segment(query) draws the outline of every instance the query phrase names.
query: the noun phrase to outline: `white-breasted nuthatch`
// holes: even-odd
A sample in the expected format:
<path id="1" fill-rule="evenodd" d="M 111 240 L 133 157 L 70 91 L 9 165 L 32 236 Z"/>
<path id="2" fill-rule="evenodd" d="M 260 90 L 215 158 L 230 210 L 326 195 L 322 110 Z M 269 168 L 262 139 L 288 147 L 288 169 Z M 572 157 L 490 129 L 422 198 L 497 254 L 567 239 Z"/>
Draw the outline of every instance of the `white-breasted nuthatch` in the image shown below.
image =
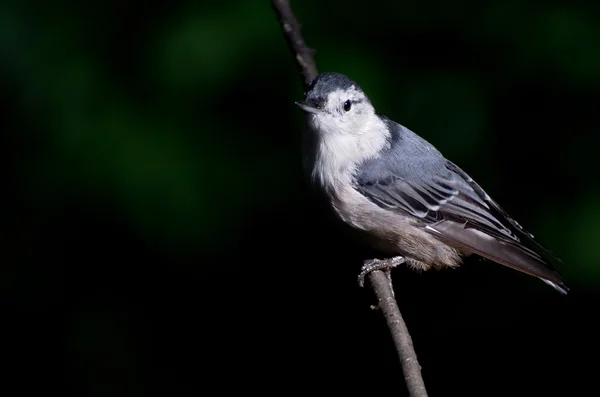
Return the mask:
<path id="1" fill-rule="evenodd" d="M 569 291 L 563 279 L 549 262 L 549 258 L 557 258 L 540 244 L 514 220 L 465 172 L 447 159 L 432 145 L 405 127 L 376 112 L 369 99 L 357 84 L 344 75 L 336 73 L 321 73 L 312 81 L 304 102 L 296 102 L 306 113 L 308 121 L 304 163 L 312 183 L 326 198 L 337 218 L 349 226 L 373 247 L 389 257 L 402 257 L 409 265 L 422 270 L 434 268 L 459 266 L 462 256 L 475 254 L 539 278 L 565 295 Z"/>

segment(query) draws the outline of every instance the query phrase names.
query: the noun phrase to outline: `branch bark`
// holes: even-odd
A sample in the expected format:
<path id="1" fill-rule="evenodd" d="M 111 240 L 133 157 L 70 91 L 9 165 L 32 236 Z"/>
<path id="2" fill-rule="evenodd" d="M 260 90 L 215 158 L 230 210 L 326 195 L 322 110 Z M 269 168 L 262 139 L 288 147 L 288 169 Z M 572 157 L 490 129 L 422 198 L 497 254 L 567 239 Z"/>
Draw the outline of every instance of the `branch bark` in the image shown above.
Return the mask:
<path id="1" fill-rule="evenodd" d="M 401 364 L 407 388 L 411 397 L 428 397 L 422 377 L 421 370 L 413 345 L 412 339 L 394 297 L 391 280 L 383 270 L 374 270 L 367 274 L 378 300 L 378 305 L 385 318 L 397 351 Z M 296 62 L 304 90 L 307 90 L 311 82 L 318 73 L 312 51 L 305 43 L 300 30 L 300 26 L 291 8 L 288 0 L 271 0 L 271 4 L 277 15 L 289 49 Z"/>
<path id="2" fill-rule="evenodd" d="M 289 49 L 296 62 L 297 67 L 302 79 L 302 84 L 305 91 L 308 90 L 309 85 L 318 73 L 313 55 L 314 51 L 307 46 L 302 36 L 300 26 L 291 8 L 288 0 L 272 0 L 271 4 L 277 15 Z"/>
<path id="3" fill-rule="evenodd" d="M 421 372 L 421 368 L 418 362 L 416 353 L 414 349 L 412 339 L 393 294 L 391 281 L 391 277 L 382 270 L 373 270 L 368 276 L 371 284 L 375 292 L 378 302 L 378 306 L 385 318 L 401 362 L 402 369 L 407 388 L 411 397 L 427 397 L 427 394 Z"/>

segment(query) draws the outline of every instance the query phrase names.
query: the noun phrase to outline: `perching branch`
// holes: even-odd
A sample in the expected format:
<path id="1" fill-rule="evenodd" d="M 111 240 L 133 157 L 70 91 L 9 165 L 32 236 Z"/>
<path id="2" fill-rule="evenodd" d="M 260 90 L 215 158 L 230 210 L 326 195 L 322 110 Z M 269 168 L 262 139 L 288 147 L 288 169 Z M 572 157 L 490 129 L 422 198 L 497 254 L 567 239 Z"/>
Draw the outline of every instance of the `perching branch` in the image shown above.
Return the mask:
<path id="1" fill-rule="evenodd" d="M 289 48 L 296 61 L 296 65 L 301 76 L 304 90 L 307 90 L 312 80 L 316 77 L 318 73 L 313 55 L 314 51 L 307 46 L 301 34 L 301 28 L 295 16 L 292 11 L 288 0 L 272 0 L 271 4 L 277 15 Z"/>
<path id="2" fill-rule="evenodd" d="M 409 331 L 402 317 L 391 287 L 391 278 L 381 270 L 376 270 L 369 273 L 369 280 L 375 292 L 378 302 L 378 306 L 385 318 L 390 331 L 399 356 L 407 388 L 411 397 L 427 397 L 427 394 L 421 372 L 421 368 L 418 362 Z"/>
<path id="3" fill-rule="evenodd" d="M 422 377 L 421 370 L 413 345 L 412 340 L 394 297 L 391 280 L 383 270 L 373 270 L 368 273 L 369 280 L 378 300 L 378 305 L 386 320 L 394 342 L 401 363 L 405 381 L 411 397 L 428 397 Z M 271 0 L 271 4 L 278 17 L 290 51 L 295 59 L 301 77 L 303 88 L 307 90 L 312 80 L 318 74 L 313 55 L 313 51 L 305 44 L 300 31 L 300 26 L 293 13 L 288 0 Z M 395 263 L 393 257 L 389 262 L 389 268 L 395 267 Z M 384 266 L 387 261 L 377 261 Z"/>

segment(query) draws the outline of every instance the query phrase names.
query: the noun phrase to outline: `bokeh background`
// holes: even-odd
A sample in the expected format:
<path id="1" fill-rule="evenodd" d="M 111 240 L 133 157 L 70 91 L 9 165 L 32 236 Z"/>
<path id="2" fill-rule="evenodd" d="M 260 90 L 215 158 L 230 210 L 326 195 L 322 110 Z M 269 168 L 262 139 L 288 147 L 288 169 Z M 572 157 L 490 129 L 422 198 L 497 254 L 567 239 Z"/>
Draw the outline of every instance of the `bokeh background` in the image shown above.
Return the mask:
<path id="1" fill-rule="evenodd" d="M 222 395 L 232 393 L 292 394 L 405 391 L 397 359 L 381 314 L 371 309 L 372 291 L 356 287 L 362 249 L 340 238 L 306 191 L 300 163 L 301 113 L 292 102 L 303 97 L 299 78 L 268 0 L 192 1 L 129 3 L 107 0 L 87 2 L 4 2 L 0 9 L 0 71 L 3 235 L 0 256 L 1 345 L 2 395 L 23 395 L 40 390 L 80 396 Z M 598 180 L 600 57 L 600 6 L 581 0 L 535 3 L 510 0 L 445 2 L 304 0 L 292 2 L 308 44 L 316 50 L 318 70 L 344 72 L 361 85 L 378 110 L 421 134 L 473 177 L 518 220 L 565 261 L 559 268 L 573 292 L 565 298 L 536 279 L 473 257 L 460 269 L 420 274 L 402 268 L 394 271 L 397 298 L 412 333 L 430 395 L 591 395 L 597 389 L 600 286 L 600 192 Z"/>

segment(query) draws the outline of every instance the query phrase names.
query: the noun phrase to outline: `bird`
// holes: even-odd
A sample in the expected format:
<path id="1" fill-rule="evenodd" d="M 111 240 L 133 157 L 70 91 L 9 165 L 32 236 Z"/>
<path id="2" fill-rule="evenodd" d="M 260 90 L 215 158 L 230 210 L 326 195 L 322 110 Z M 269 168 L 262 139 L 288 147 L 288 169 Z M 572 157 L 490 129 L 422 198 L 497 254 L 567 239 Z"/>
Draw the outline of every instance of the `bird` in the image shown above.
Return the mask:
<path id="1" fill-rule="evenodd" d="M 336 219 L 348 227 L 358 237 L 385 257 L 418 270 L 425 270 L 458 267 L 466 256 L 476 255 L 538 278 L 565 295 L 569 290 L 563 278 L 550 262 L 563 262 L 539 242 L 490 197 L 467 173 L 445 157 L 430 143 L 404 126 L 377 112 L 369 99 L 360 86 L 345 75 L 333 72 L 323 72 L 315 77 L 306 91 L 304 100 L 295 102 L 307 117 L 303 143 L 303 165 L 311 186 L 322 196 Z"/>

